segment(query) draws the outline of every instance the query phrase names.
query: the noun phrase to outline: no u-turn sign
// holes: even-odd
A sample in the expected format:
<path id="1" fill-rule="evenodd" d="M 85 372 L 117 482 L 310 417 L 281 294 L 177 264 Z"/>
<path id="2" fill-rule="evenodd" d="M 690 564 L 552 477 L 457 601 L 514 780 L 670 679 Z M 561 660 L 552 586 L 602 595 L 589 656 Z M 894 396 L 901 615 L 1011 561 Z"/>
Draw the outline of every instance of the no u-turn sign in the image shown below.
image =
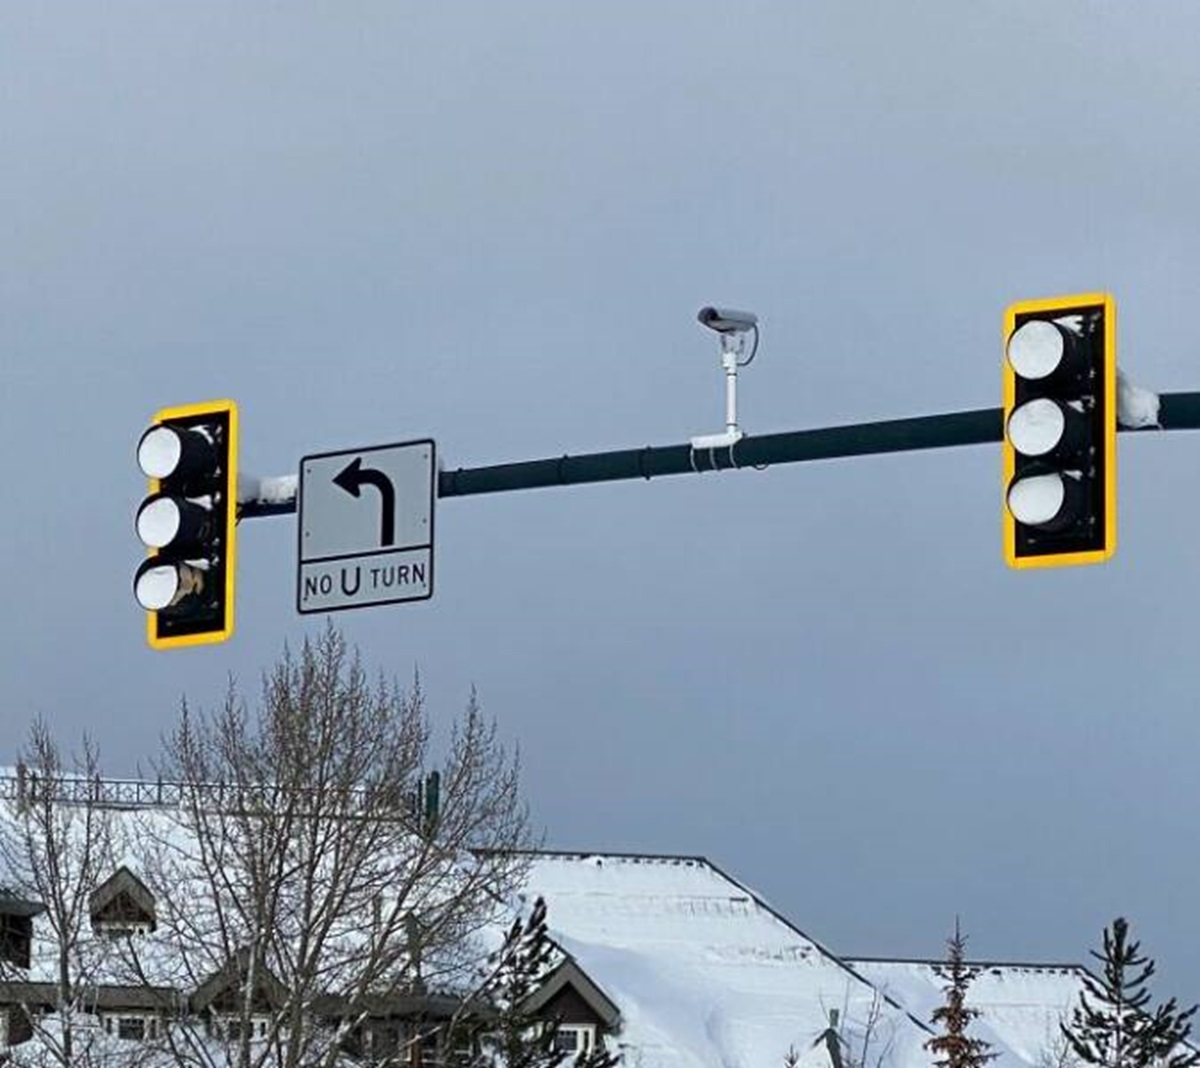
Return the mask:
<path id="1" fill-rule="evenodd" d="M 417 441 L 303 456 L 299 473 L 297 610 L 304 614 L 428 599 L 433 594 L 433 543 L 436 464 L 434 440 Z"/>

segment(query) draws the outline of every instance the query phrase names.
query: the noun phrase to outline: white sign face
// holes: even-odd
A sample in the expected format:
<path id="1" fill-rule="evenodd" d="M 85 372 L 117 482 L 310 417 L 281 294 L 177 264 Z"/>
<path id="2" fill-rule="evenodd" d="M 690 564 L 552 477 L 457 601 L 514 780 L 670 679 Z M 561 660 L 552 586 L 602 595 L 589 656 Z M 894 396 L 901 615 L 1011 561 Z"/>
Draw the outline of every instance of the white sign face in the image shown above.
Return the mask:
<path id="1" fill-rule="evenodd" d="M 299 476 L 297 610 L 304 615 L 430 598 L 433 591 L 433 537 L 436 478 L 435 442 L 425 440 L 305 456 L 301 459 Z"/>

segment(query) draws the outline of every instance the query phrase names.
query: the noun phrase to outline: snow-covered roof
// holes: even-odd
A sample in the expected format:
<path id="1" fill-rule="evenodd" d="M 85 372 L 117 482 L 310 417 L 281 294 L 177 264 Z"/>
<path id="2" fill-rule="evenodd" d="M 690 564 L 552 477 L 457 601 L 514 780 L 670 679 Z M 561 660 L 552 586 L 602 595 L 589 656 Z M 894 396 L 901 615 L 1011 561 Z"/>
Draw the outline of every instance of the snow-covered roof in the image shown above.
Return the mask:
<path id="1" fill-rule="evenodd" d="M 1064 1047 L 1059 1022 L 1069 1019 L 1083 985 L 1084 968 L 1076 964 L 1048 964 L 968 962 L 975 975 L 967 990 L 967 1004 L 982 1011 L 980 1017 L 972 1024 L 971 1033 L 992 1043 L 1000 1057 L 995 1063 L 999 1066 L 1058 1064 Z M 928 1020 L 933 1010 L 943 1001 L 943 989 L 947 982 L 934 972 L 938 962 L 866 959 L 852 959 L 847 962 L 869 981 L 898 1001 L 921 1020 Z"/>
<path id="2" fill-rule="evenodd" d="M 703 858 L 537 852 L 532 858 L 525 895 L 547 900 L 549 932 L 619 1007 L 623 1026 L 617 1040 L 627 1052 L 626 1063 L 644 1068 L 748 1068 L 781 1063 L 792 1046 L 807 1063 L 829 1063 L 821 1040 L 829 1025 L 829 1010 L 837 1009 L 846 1039 L 855 1044 L 874 1011 L 880 1016 L 873 1040 L 901 1049 L 917 1048 L 928 1035 L 898 1006 L 881 999 L 864 979 L 768 906 L 760 897 Z"/>
<path id="3" fill-rule="evenodd" d="M 748 1068 L 781 1063 L 792 1049 L 806 1068 L 839 1068 L 828 1051 L 839 1050 L 841 1061 L 877 1068 L 927 1068 L 931 1058 L 922 1046 L 932 1033 L 926 1024 L 943 993 L 934 962 L 838 958 L 771 907 L 764 899 L 702 857 L 565 852 L 532 852 L 521 901 L 506 903 L 524 912 L 538 896 L 547 900 L 550 933 L 619 1012 L 621 1028 L 615 1037 L 630 1068 Z M 996 1068 L 1027 1068 L 1055 1062 L 1061 1046 L 1058 1024 L 1076 1004 L 1085 971 L 1078 965 L 980 964 L 968 1000 L 984 1012 L 975 1029 L 1001 1054 Z M 150 844 L 187 853 L 190 835 L 165 807 L 133 802 L 114 811 L 114 860 L 136 869 L 136 856 Z M 151 983 L 192 991 L 200 977 L 182 973 L 180 957 L 163 938 L 149 935 L 137 941 L 140 963 Z M 95 982 L 114 982 L 129 969 L 113 956 L 112 943 L 98 938 L 87 964 Z M 29 982 L 53 976 L 53 948 L 44 924 L 35 922 Z M 512 910 L 503 908 L 487 941 L 497 942 L 512 919 Z M 184 883 L 176 883 L 170 900 L 187 910 L 193 894 Z M 0 823 L 13 816 L 0 771 Z M 0 887 L 13 880 L 0 871 Z"/>

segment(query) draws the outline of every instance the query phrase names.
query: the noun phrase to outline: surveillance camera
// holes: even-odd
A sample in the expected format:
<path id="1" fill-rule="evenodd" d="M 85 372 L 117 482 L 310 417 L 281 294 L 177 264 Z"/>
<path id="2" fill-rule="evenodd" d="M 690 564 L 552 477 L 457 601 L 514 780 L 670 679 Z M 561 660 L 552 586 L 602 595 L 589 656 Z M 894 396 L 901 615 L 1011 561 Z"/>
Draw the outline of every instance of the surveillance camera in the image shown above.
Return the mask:
<path id="1" fill-rule="evenodd" d="M 757 316 L 753 313 L 725 308 L 706 306 L 698 312 L 697 318 L 700 323 L 712 330 L 722 334 L 730 334 L 746 332 L 754 328 L 757 324 Z"/>

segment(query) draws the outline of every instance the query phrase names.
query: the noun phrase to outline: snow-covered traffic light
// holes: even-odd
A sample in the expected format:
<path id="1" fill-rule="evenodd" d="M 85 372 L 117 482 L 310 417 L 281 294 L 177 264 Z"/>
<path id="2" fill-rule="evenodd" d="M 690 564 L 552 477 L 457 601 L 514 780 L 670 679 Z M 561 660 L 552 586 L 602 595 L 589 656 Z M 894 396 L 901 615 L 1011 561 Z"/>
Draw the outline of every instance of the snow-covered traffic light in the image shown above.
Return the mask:
<path id="1" fill-rule="evenodd" d="M 1016 303 L 1007 310 L 1004 323 L 1005 353 L 1003 364 L 1003 481 L 1004 489 L 1003 538 L 1006 561 L 1014 568 L 1063 566 L 1100 562 L 1111 556 L 1116 546 L 1116 389 L 1115 305 L 1109 294 L 1085 294 Z"/>
<path id="2" fill-rule="evenodd" d="M 151 647 L 163 648 L 222 641 L 231 635 L 234 623 L 235 537 L 237 502 L 237 408 L 233 401 L 224 400 L 165 409 L 156 414 L 152 425 L 143 434 L 137 446 L 138 465 L 149 480 L 149 493 L 138 509 L 134 526 L 149 554 L 134 576 L 134 595 L 148 615 L 147 634 Z"/>

